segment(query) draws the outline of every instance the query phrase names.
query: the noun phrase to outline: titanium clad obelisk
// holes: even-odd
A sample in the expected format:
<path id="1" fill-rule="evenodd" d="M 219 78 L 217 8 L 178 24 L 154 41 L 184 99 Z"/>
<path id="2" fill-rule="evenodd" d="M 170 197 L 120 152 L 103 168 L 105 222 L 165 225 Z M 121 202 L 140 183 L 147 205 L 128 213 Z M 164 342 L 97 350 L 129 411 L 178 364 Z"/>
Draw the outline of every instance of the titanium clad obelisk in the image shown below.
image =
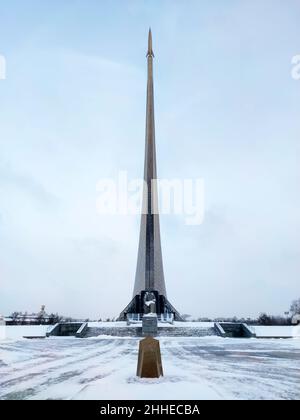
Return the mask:
<path id="1" fill-rule="evenodd" d="M 160 320 L 168 319 L 182 320 L 180 315 L 167 299 L 166 287 L 165 283 L 163 266 L 158 208 L 157 178 L 156 155 L 155 132 L 154 103 L 153 64 L 154 55 L 152 45 L 152 33 L 149 29 L 147 60 L 148 66 L 147 95 L 146 120 L 145 161 L 144 178 L 143 209 L 141 219 L 140 233 L 137 265 L 133 295 L 133 299 L 121 313 L 118 319 L 123 320 L 136 318 L 137 315 L 142 316 L 149 311 L 149 304 L 154 305 Z"/>
<path id="2" fill-rule="evenodd" d="M 156 207 L 158 200 L 156 187 L 157 183 L 156 153 L 155 136 L 154 101 L 153 64 L 154 55 L 152 47 L 152 34 L 150 28 L 148 42 L 148 51 L 147 55 L 148 67 L 147 97 L 146 120 L 145 165 L 144 175 L 145 187 L 143 197 L 143 213 L 141 219 L 141 225 L 138 258 L 133 297 L 145 290 L 149 291 L 155 290 L 165 297 L 167 296 L 164 275 L 161 246 L 159 216 Z"/>

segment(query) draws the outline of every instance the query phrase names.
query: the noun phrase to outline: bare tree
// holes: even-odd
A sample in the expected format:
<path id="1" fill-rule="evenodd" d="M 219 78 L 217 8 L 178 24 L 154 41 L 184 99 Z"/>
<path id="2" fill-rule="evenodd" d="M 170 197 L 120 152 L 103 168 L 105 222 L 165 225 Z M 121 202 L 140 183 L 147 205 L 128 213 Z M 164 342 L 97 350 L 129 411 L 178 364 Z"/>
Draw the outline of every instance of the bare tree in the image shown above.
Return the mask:
<path id="1" fill-rule="evenodd" d="M 26 312 L 22 314 L 22 325 L 26 325 L 27 317 L 28 315 L 27 310 Z"/>
<path id="2" fill-rule="evenodd" d="M 18 319 L 21 314 L 21 313 L 16 311 L 12 313 L 10 317 L 12 320 L 13 325 L 16 325 L 18 323 Z"/>
<path id="3" fill-rule="evenodd" d="M 265 325 L 263 326 L 269 325 L 273 324 L 272 323 L 271 317 L 265 313 L 264 313 L 260 314 L 260 315 L 258 319 L 258 323 L 261 325 Z"/>
<path id="4" fill-rule="evenodd" d="M 53 325 L 59 322 L 59 318 L 58 314 L 51 313 L 49 317 L 48 322 L 51 325 Z"/>
<path id="5" fill-rule="evenodd" d="M 294 315 L 300 314 L 300 298 L 298 299 L 293 301 L 291 305 L 290 312 L 291 312 L 293 316 Z"/>

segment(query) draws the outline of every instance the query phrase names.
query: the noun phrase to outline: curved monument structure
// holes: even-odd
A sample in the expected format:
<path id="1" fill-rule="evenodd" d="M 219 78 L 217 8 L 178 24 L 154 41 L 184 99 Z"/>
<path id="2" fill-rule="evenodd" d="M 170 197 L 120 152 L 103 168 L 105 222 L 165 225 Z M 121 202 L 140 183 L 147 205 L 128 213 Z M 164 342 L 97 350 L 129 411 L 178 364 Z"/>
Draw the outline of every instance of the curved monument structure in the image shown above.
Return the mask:
<path id="1" fill-rule="evenodd" d="M 157 179 L 155 134 L 154 99 L 153 66 L 154 55 L 152 45 L 152 34 L 150 28 L 149 32 L 147 57 L 148 67 L 147 98 L 146 123 L 145 167 L 144 174 L 143 211 L 142 210 L 138 257 L 136 273 L 133 295 L 133 299 L 130 303 L 120 315 L 119 320 L 125 320 L 128 314 L 137 314 L 142 315 L 146 312 L 144 302 L 147 293 L 152 292 L 155 296 L 157 315 L 163 317 L 173 314 L 175 320 L 181 320 L 180 315 L 168 301 L 164 276 L 163 263 L 161 245 L 158 206 Z"/>

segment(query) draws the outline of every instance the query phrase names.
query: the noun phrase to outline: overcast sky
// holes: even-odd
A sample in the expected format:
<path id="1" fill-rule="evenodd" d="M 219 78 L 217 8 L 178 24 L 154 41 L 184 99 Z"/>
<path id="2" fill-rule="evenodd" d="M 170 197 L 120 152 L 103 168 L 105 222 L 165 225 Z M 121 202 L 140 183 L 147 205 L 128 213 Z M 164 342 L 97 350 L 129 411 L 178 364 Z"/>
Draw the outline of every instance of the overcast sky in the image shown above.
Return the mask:
<path id="1" fill-rule="evenodd" d="M 0 53 L 7 59 L 7 79 L 0 82 L 0 310 L 5 316 L 15 310 L 37 311 L 45 303 L 47 311 L 80 317 L 117 316 L 131 299 L 135 275 L 140 219 L 136 216 L 102 216 L 96 213 L 96 183 L 103 177 L 117 177 L 119 170 L 127 170 L 133 179 L 143 175 L 145 112 L 147 31 L 152 26 L 155 57 L 155 88 L 158 171 L 160 177 L 204 178 L 206 191 L 205 220 L 201 226 L 186 226 L 183 216 L 165 216 L 161 218 L 162 242 L 166 281 L 169 299 L 179 311 L 197 316 L 255 316 L 264 311 L 280 315 L 289 308 L 291 300 L 300 296 L 300 196 L 299 192 L 300 126 L 300 82 L 291 78 L 291 58 L 300 53 L 300 4 L 298 0 L 188 0 L 73 0 L 10 0 L 0 4 Z"/>

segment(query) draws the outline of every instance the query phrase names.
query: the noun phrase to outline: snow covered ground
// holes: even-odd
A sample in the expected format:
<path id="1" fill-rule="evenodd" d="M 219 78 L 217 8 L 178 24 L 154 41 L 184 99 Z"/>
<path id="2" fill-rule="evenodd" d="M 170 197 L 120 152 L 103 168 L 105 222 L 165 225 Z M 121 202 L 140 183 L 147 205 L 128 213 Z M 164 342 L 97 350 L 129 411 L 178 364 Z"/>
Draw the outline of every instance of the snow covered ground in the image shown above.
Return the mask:
<path id="1" fill-rule="evenodd" d="M 46 332 L 48 331 L 49 327 L 49 326 L 42 325 L 40 326 L 12 326 L 0 327 L 0 332 L 2 329 L 2 333 L 0 334 L 0 338 L 13 339 L 21 339 L 21 338 L 30 336 L 35 337 L 41 337 L 46 336 Z"/>
<path id="2" fill-rule="evenodd" d="M 201 399 L 300 399 L 300 339 L 275 340 L 271 339 L 224 339 L 217 337 L 191 338 L 160 338 L 165 377 L 158 380 L 150 380 L 140 379 L 135 376 L 139 341 L 135 338 L 113 338 L 108 336 L 89 339 L 55 338 L 40 340 L 0 340 L 0 399 Z"/>
<path id="3" fill-rule="evenodd" d="M 290 337 L 299 337 L 300 339 L 300 325 L 296 326 L 259 326 L 251 327 L 254 331 L 256 333 L 257 337 L 283 337 L 281 338 Z"/>

